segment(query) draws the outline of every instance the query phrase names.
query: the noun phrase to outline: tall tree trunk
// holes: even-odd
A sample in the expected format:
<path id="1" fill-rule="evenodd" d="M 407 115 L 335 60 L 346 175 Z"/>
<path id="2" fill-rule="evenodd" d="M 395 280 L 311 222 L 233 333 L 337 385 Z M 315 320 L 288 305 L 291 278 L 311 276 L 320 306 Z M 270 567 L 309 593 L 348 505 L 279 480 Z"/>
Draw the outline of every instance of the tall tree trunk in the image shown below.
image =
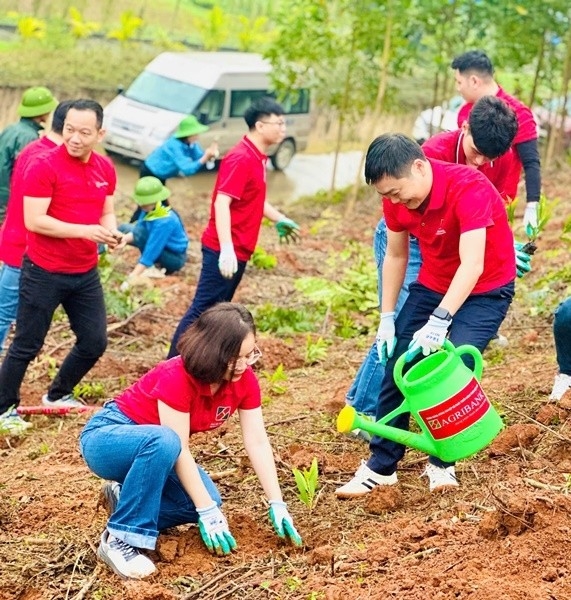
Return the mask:
<path id="1" fill-rule="evenodd" d="M 380 76 L 378 88 L 371 120 L 371 138 L 377 128 L 386 92 L 389 74 L 388 70 L 391 53 L 391 37 L 394 20 L 394 9 L 392 0 L 388 0 L 386 5 L 387 7 L 387 16 L 385 22 L 385 32 L 384 37 L 383 50 L 380 61 Z M 360 160 L 357 174 L 346 206 L 345 213 L 346 217 L 353 213 L 355 204 L 359 189 L 362 184 L 362 177 L 365 160 L 365 152 L 363 152 Z"/>
<path id="2" fill-rule="evenodd" d="M 567 31 L 566 52 L 563 70 L 562 83 L 559 96 L 562 100 L 562 104 L 559 113 L 555 115 L 554 125 L 551 128 L 551 134 L 548 144 L 545 161 L 546 167 L 550 166 L 555 156 L 561 151 L 563 140 L 564 121 L 567 115 L 566 110 L 566 102 L 569 92 L 569 86 L 571 79 L 571 27 Z"/>
<path id="3" fill-rule="evenodd" d="M 543 67 L 543 63 L 544 59 L 546 43 L 546 32 L 544 32 L 542 38 L 540 45 L 534 76 L 533 83 L 528 103 L 530 107 L 534 104 L 538 86 L 539 82 L 540 74 Z"/>

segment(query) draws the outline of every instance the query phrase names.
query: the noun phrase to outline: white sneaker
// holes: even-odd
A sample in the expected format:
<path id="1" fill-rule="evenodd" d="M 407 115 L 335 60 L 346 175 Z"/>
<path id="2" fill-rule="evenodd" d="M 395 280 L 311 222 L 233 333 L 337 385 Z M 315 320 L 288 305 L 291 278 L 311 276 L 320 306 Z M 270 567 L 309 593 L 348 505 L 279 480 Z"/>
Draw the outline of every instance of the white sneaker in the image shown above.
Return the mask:
<path id="1" fill-rule="evenodd" d="M 490 341 L 488 345 L 489 348 L 504 348 L 509 346 L 509 342 L 508 338 L 498 332 Z"/>
<path id="2" fill-rule="evenodd" d="M 118 575 L 124 578 L 140 579 L 149 576 L 156 570 L 153 562 L 138 549 L 116 538 L 109 534 L 108 529 L 102 533 L 100 544 L 97 551 L 98 557 L 102 560 Z"/>
<path id="3" fill-rule="evenodd" d="M 44 394 L 42 398 L 42 404 L 45 406 L 55 406 L 72 408 L 76 408 L 86 406 L 83 403 L 75 399 L 72 394 L 68 394 L 56 400 L 51 400 L 48 398 L 48 394 Z"/>
<path id="4" fill-rule="evenodd" d="M 396 472 L 390 475 L 386 476 L 378 474 L 373 471 L 367 466 L 365 461 L 362 461 L 352 480 L 343 486 L 336 489 L 334 494 L 339 498 L 349 498 L 362 496 L 370 492 L 378 485 L 395 485 L 397 482 L 397 476 Z"/>
<path id="5" fill-rule="evenodd" d="M 117 482 L 113 481 L 104 483 L 102 487 L 100 492 L 101 496 L 101 502 L 110 516 L 115 512 L 119 499 L 121 491 L 121 485 Z"/>
<path id="6" fill-rule="evenodd" d="M 32 427 L 32 423 L 26 421 L 20 417 L 15 409 L 11 408 L 7 410 L 7 411 L 0 415 L 0 435 L 20 435 L 28 428 Z"/>
<path id="7" fill-rule="evenodd" d="M 560 373 L 555 377 L 553 386 L 552 391 L 549 397 L 549 401 L 558 402 L 569 389 L 571 389 L 571 375 Z"/>
<path id="8" fill-rule="evenodd" d="M 443 490 L 447 488 L 458 487 L 458 482 L 456 478 L 454 466 L 442 467 L 437 466 L 429 462 L 420 477 L 427 476 L 429 479 L 429 486 L 430 492 Z"/>

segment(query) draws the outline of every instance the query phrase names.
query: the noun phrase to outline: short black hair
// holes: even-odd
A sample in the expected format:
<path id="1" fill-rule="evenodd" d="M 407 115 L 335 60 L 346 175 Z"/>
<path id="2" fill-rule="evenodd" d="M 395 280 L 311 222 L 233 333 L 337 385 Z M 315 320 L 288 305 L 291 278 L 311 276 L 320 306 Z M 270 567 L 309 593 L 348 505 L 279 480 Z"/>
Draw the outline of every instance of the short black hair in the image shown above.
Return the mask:
<path id="1" fill-rule="evenodd" d="M 367 184 L 375 184 L 384 177 L 401 178 L 408 176 L 413 163 L 416 159 L 427 160 L 420 146 L 413 140 L 403 134 L 396 133 L 394 134 L 384 134 L 376 138 L 370 145 L 367 151 L 365 166 L 365 179 Z"/>
<path id="2" fill-rule="evenodd" d="M 472 136 L 475 147 L 484 156 L 491 159 L 497 158 L 509 150 L 518 129 L 518 122 L 514 111 L 501 99 L 495 96 L 484 96 L 475 103 L 470 113 L 468 121 L 469 131 Z"/>
<path id="3" fill-rule="evenodd" d="M 458 70 L 462 74 L 469 72 L 475 72 L 482 76 L 492 76 L 494 71 L 492 63 L 487 54 L 480 50 L 471 50 L 473 51 L 468 51 L 454 58 L 452 62 L 451 67 Z"/>
<path id="4" fill-rule="evenodd" d="M 63 131 L 64 122 L 69 108 L 73 101 L 71 100 L 67 100 L 59 103 L 56 108 L 52 116 L 51 129 L 54 133 L 61 135 Z"/>
<path id="5" fill-rule="evenodd" d="M 230 368 L 233 372 L 236 360 L 239 356 L 242 343 L 249 333 L 256 335 L 255 324 L 251 313 L 241 304 L 229 302 L 221 302 L 204 311 L 188 328 L 181 337 L 176 348 L 182 359 L 186 371 L 195 378 L 206 383 L 222 383 L 225 372 Z"/>
<path id="6" fill-rule="evenodd" d="M 89 99 L 78 99 L 72 101 L 68 107 L 68 110 L 73 109 L 80 111 L 91 111 L 95 113 L 96 117 L 96 121 L 97 129 L 101 129 L 103 122 L 103 109 L 101 105 L 97 102 L 93 100 Z"/>
<path id="7" fill-rule="evenodd" d="M 279 116 L 284 115 L 284 109 L 278 102 L 269 96 L 265 96 L 254 101 L 246 110 L 244 114 L 244 118 L 249 129 L 251 130 L 255 127 L 255 123 L 261 119 L 261 117 L 268 117 L 273 114 Z"/>

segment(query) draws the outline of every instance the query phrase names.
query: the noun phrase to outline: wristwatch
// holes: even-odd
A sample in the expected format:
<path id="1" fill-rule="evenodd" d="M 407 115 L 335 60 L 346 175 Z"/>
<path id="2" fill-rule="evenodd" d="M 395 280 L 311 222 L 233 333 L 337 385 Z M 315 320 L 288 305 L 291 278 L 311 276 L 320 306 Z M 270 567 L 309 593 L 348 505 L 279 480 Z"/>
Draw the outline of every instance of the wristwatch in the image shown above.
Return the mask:
<path id="1" fill-rule="evenodd" d="M 450 322 L 452 319 L 452 315 L 445 309 L 439 306 L 437 307 L 436 307 L 432 313 L 432 315 L 440 319 Z"/>

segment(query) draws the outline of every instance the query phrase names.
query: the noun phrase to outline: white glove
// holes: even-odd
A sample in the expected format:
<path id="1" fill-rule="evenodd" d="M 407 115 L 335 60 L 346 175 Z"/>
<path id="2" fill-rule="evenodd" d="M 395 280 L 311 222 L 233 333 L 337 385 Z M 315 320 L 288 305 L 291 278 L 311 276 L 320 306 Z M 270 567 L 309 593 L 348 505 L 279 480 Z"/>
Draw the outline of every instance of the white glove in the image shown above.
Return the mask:
<path id="1" fill-rule="evenodd" d="M 409 360 L 418 354 L 421 349 L 424 356 L 428 356 L 432 352 L 439 350 L 443 346 L 451 321 L 431 315 L 425 325 L 413 335 L 413 339 L 410 343 L 408 349 L 406 359 Z"/>
<path id="2" fill-rule="evenodd" d="M 538 210 L 539 202 L 535 201 L 531 202 L 527 202 L 523 218 L 523 224 L 525 231 L 528 236 L 532 235 L 537 227 L 538 223 Z"/>
<path id="3" fill-rule="evenodd" d="M 381 314 L 381 320 L 377 332 L 376 341 L 377 351 L 381 364 L 386 365 L 388 359 L 392 357 L 396 345 L 395 326 L 394 322 L 395 316 L 395 312 L 386 312 Z"/>
<path id="4" fill-rule="evenodd" d="M 231 279 L 238 269 L 238 263 L 234 248 L 232 243 L 226 243 L 221 246 L 220 256 L 218 262 L 219 270 L 224 278 Z"/>

